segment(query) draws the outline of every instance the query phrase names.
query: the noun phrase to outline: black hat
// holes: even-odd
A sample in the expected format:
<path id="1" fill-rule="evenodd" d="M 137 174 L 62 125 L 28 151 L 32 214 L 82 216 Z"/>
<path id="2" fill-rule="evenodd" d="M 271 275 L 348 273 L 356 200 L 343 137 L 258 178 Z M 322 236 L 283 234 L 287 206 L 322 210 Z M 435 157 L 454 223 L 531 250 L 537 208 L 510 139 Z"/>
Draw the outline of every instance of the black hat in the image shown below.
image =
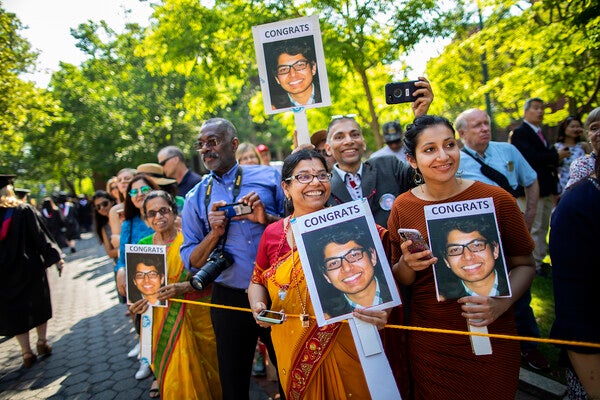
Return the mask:
<path id="1" fill-rule="evenodd" d="M 17 176 L 13 174 L 0 174 L 0 189 L 10 184 L 12 184 L 13 179 Z"/>
<path id="2" fill-rule="evenodd" d="M 402 139 L 402 129 L 400 125 L 397 121 L 393 121 L 384 124 L 382 128 L 383 132 L 383 137 L 385 142 L 388 143 L 394 142 Z"/>
<path id="3" fill-rule="evenodd" d="M 21 188 L 14 188 L 14 192 L 17 197 L 22 198 L 29 194 L 31 192 L 29 189 Z"/>

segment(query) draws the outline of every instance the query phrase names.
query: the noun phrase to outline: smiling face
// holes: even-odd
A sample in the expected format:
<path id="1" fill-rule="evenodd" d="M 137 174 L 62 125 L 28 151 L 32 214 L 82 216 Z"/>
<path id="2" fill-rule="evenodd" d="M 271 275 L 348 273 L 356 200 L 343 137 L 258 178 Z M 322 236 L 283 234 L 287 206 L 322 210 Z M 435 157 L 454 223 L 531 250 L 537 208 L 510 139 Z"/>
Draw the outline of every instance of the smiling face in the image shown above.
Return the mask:
<path id="1" fill-rule="evenodd" d="M 376 283 L 374 279 L 374 267 L 377 262 L 377 256 L 374 249 L 365 249 L 353 240 L 344 244 L 340 244 L 333 242 L 324 247 L 324 260 L 329 260 L 341 257 L 351 257 L 352 254 L 360 252 L 362 256 L 359 260 L 352 262 L 348 262 L 346 258 L 341 260 L 341 267 L 324 273 L 325 279 L 337 289 L 347 295 L 352 301 L 363 306 L 371 306 L 373 301 L 376 290 Z"/>
<path id="2" fill-rule="evenodd" d="M 454 179 L 459 166 L 460 156 L 460 151 L 456 140 L 452 131 L 447 126 L 439 124 L 424 129 L 419 135 L 416 141 L 415 153 L 414 157 L 407 155 L 407 159 L 414 169 L 419 169 L 426 183 L 429 184 L 444 183 Z"/>
<path id="3" fill-rule="evenodd" d="M 203 161 L 208 169 L 215 172 L 217 175 L 221 176 L 231 169 L 236 163 L 235 153 L 239 143 L 236 137 L 231 138 L 226 129 L 222 124 L 214 123 L 204 125 L 201 129 L 198 141 L 204 145 L 199 151 Z"/>
<path id="4" fill-rule="evenodd" d="M 148 189 L 146 189 L 142 190 L 142 186 L 143 187 L 149 186 L 148 182 L 147 182 L 143 179 L 138 179 L 138 180 L 132 183 L 130 193 L 133 189 L 137 190 L 137 195 L 132 197 L 131 198 L 133 204 L 136 208 L 141 209 L 142 209 L 144 199 L 145 199 L 147 192 L 146 194 L 142 193 Z"/>
<path id="5" fill-rule="evenodd" d="M 161 233 L 173 228 L 176 217 L 167 201 L 161 197 L 155 197 L 148 200 L 146 203 L 145 209 L 146 219 L 152 229 L 157 233 Z M 149 215 L 155 215 L 152 217 Z"/>
<path id="6" fill-rule="evenodd" d="M 164 281 L 164 276 L 160 274 L 154 265 L 147 265 L 143 263 L 139 263 L 136 267 L 136 273 L 134 277 L 134 283 L 137 288 L 142 294 L 142 295 L 152 303 L 156 303 L 156 297 L 157 293 Z"/>
<path id="7" fill-rule="evenodd" d="M 355 120 L 351 119 L 342 119 L 330 126 L 326 145 L 326 149 L 329 154 L 332 154 L 341 169 L 347 172 L 356 172 L 360 166 L 363 153 L 366 151 L 366 143 L 359 127 Z"/>
<path id="8" fill-rule="evenodd" d="M 278 68 L 282 66 L 289 66 L 294 65 L 287 74 L 276 74 L 276 80 L 286 92 L 297 101 L 301 99 L 308 98 L 312 92 L 312 84 L 314 76 L 316 73 L 316 62 L 308 63 L 305 68 L 299 71 L 295 69 L 299 66 L 295 62 L 308 62 L 305 56 L 301 54 L 291 55 L 283 52 L 278 58 L 277 61 Z"/>
<path id="9" fill-rule="evenodd" d="M 330 182 L 322 182 L 315 178 L 309 183 L 300 183 L 297 179 L 293 178 L 286 182 L 282 182 L 282 187 L 287 198 L 291 198 L 294 208 L 294 216 L 304 215 L 322 209 L 329 198 L 331 189 Z M 294 169 L 291 176 L 294 177 L 302 173 L 316 175 L 327 171 L 320 159 L 316 158 L 308 160 L 301 160 Z"/>
<path id="10" fill-rule="evenodd" d="M 473 251 L 466 247 L 462 248 L 463 253 L 458 255 L 452 255 L 446 254 L 444 260 L 447 266 L 468 286 L 472 285 L 477 286 L 488 284 L 495 279 L 494 268 L 496 260 L 499 255 L 499 245 L 494 242 L 487 242 L 486 238 L 477 231 L 466 233 L 456 229 L 448 232 L 446 247 L 455 245 L 459 245 L 456 248 L 460 249 L 460 245 L 469 245 L 469 247 L 475 250 L 478 246 L 484 248 L 480 251 Z"/>
<path id="11" fill-rule="evenodd" d="M 97 197 L 94 201 L 93 205 L 95 210 L 101 215 L 105 217 L 108 217 L 109 212 L 110 208 L 114 205 L 114 202 L 109 200 L 109 199 L 102 197 Z"/>

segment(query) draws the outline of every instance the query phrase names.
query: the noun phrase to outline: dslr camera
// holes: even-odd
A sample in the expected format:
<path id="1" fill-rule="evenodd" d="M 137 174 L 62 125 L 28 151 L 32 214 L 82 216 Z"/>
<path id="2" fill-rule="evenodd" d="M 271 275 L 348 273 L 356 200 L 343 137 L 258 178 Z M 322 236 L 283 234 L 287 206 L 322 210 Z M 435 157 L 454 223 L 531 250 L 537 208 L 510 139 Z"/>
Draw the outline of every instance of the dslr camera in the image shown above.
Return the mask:
<path id="1" fill-rule="evenodd" d="M 204 289 L 218 277 L 222 272 L 233 264 L 233 258 L 225 252 L 223 248 L 220 247 L 213 249 L 204 265 L 189 281 L 194 289 L 199 291 Z"/>

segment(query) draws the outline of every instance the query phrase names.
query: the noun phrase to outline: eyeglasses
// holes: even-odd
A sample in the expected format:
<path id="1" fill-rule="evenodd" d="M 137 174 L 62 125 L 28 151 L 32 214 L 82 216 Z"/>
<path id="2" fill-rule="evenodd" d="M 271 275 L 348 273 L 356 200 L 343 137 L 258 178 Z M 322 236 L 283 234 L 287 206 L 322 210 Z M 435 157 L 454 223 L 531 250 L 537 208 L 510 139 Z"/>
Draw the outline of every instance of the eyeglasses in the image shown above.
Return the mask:
<path id="1" fill-rule="evenodd" d="M 292 180 L 292 179 L 296 179 L 299 183 L 304 184 L 308 184 L 312 182 L 316 177 L 319 182 L 329 182 L 331 178 L 331 173 L 325 172 L 319 172 L 317 175 L 305 173 L 298 174 L 289 178 L 286 178 L 285 181 L 288 182 Z"/>
<path id="2" fill-rule="evenodd" d="M 343 115 L 335 115 L 331 116 L 331 120 L 342 119 L 346 118 L 347 119 L 355 119 L 357 116 L 357 114 L 347 114 Z"/>
<path id="3" fill-rule="evenodd" d="M 475 239 L 470 242 L 464 245 L 460 244 L 452 244 L 446 247 L 446 255 L 451 256 L 458 256 L 464 254 L 464 249 L 467 248 L 470 252 L 474 253 L 476 252 L 480 252 L 486 249 L 488 242 L 487 240 Z"/>
<path id="4" fill-rule="evenodd" d="M 133 176 L 126 176 L 124 177 L 119 177 L 117 178 L 117 182 L 121 183 L 122 182 L 130 182 L 133 178 Z"/>
<path id="5" fill-rule="evenodd" d="M 163 207 L 158 210 L 150 210 L 146 212 L 146 217 L 150 219 L 153 219 L 159 214 L 163 216 L 169 215 L 172 211 L 171 208 L 165 207 Z"/>
<path id="6" fill-rule="evenodd" d="M 135 189 L 130 190 L 129 194 L 131 197 L 135 197 L 139 195 L 145 195 L 149 193 L 153 189 L 149 186 L 145 185 L 146 186 L 143 186 L 138 189 L 137 188 Z"/>
<path id="7" fill-rule="evenodd" d="M 157 163 L 159 164 L 159 165 L 164 167 L 165 164 L 171 159 L 177 156 L 172 156 L 170 157 L 169 157 Z"/>
<path id="8" fill-rule="evenodd" d="M 194 150 L 199 151 L 203 149 L 205 147 L 209 148 L 213 148 L 221 144 L 222 140 L 219 138 L 211 138 L 205 141 L 198 140 L 194 142 L 193 146 Z"/>
<path id="9" fill-rule="evenodd" d="M 160 275 L 158 272 L 154 271 L 151 271 L 147 272 L 136 272 L 134 276 L 135 278 L 135 280 L 144 280 L 146 277 L 151 280 L 157 280 Z"/>
<path id="10" fill-rule="evenodd" d="M 283 75 L 288 74 L 291 70 L 292 67 L 295 71 L 300 71 L 305 70 L 309 63 L 308 60 L 304 59 L 305 60 L 299 60 L 289 65 L 278 65 L 277 68 L 277 75 Z"/>
<path id="11" fill-rule="evenodd" d="M 338 257 L 332 257 L 325 259 L 325 266 L 327 273 L 338 269 L 342 266 L 343 259 L 349 263 L 354 263 L 362 260 L 365 249 L 363 248 L 353 248 L 346 253 L 342 256 Z"/>
<path id="12" fill-rule="evenodd" d="M 95 204 L 94 206 L 97 211 L 106 207 L 111 203 L 107 200 L 105 200 L 99 203 L 100 204 Z"/>

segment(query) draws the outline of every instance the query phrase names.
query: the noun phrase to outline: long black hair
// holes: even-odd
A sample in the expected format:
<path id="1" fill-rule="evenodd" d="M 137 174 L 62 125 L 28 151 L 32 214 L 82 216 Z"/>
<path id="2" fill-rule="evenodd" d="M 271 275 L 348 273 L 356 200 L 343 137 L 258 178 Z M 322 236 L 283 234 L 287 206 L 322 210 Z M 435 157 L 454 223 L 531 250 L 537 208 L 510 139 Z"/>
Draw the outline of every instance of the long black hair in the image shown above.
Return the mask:
<path id="1" fill-rule="evenodd" d="M 98 240 L 100 244 L 103 244 L 102 235 L 102 231 L 106 225 L 109 221 L 108 217 L 102 215 L 97 211 L 94 203 L 96 199 L 102 198 L 107 200 L 112 203 L 112 205 L 116 204 L 116 199 L 109 193 L 103 190 L 97 190 L 94 194 L 91 200 L 93 212 L 94 220 L 94 229 Z"/>

